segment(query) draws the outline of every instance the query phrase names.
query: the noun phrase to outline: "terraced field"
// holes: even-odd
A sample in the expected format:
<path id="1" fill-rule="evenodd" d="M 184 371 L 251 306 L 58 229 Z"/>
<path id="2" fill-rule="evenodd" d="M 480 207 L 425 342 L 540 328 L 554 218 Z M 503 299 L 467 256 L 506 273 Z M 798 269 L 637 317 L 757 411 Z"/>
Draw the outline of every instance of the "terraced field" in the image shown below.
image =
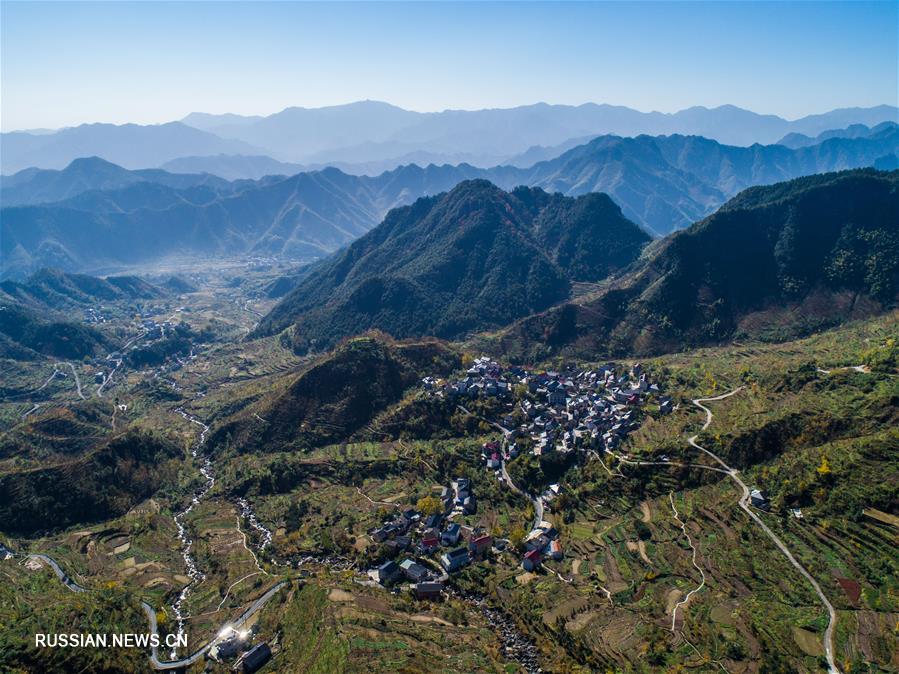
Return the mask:
<path id="1" fill-rule="evenodd" d="M 0 481 L 50 467 L 62 470 L 65 485 L 85 485 L 95 475 L 78 462 L 104 442 L 125 437 L 156 438 L 153 469 L 127 453 L 115 466 L 153 488 L 133 503 L 113 497 L 104 516 L 2 539 L 13 551 L 50 554 L 89 593 L 68 593 L 48 571 L 0 561 L 0 670 L 47 665 L 93 669 L 146 667 L 146 652 L 36 656 L 27 637 L 45 614 L 51 626 L 74 624 L 107 630 L 107 619 L 145 631 L 140 600 L 154 607 L 163 635 L 176 629 L 171 605 L 189 580 L 173 517 L 204 484 L 194 448 L 198 429 L 174 411 L 179 408 L 210 425 L 215 441 L 203 450 L 215 464 L 215 485 L 184 519 L 203 578 L 185 600 L 190 649 L 200 645 L 282 579 L 291 581 L 250 622 L 273 647 L 280 671 L 521 671 L 482 608 L 454 594 L 439 602 L 422 602 L 374 586 L 364 571 L 384 555 L 366 533 L 397 509 L 412 506 L 456 477 L 469 477 L 478 498 L 478 511 L 457 521 L 507 538 L 531 526 L 534 506 L 483 468 L 480 445 L 500 435 L 483 420 L 493 409 L 482 403 L 474 416 L 434 407 L 412 385 L 345 440 L 287 450 L 273 444 L 249 449 L 218 429 L 234 416 L 247 421 L 246 433 L 261 432 L 272 421 L 252 412 L 259 401 L 323 361 L 297 358 L 276 339 L 240 341 L 256 318 L 223 282 L 188 303 L 192 322 L 216 328 L 221 338 L 199 348 L 194 358 L 160 373 L 124 368 L 101 399 L 93 391 L 82 401 L 71 378 L 53 376 L 41 391 L 0 403 Z M 814 588 L 738 503 L 741 489 L 713 459 L 686 441 L 692 436 L 770 497 L 771 512 L 753 511 L 818 583 L 837 613 L 832 647 L 841 672 L 899 672 L 899 570 L 897 562 L 899 495 L 899 379 L 895 363 L 899 317 L 896 313 L 793 342 L 740 344 L 661 357 L 642 363 L 675 402 L 674 413 L 663 416 L 647 406 L 644 422 L 615 454 L 584 452 L 561 477 L 562 494 L 545 512 L 559 533 L 565 557 L 523 573 L 518 552 L 506 549 L 451 577 L 454 590 L 482 597 L 517 633 L 535 643 L 544 672 L 637 671 L 817 672 L 826 669 L 825 631 L 830 618 Z M 1 364 L 17 391 L 32 392 L 48 381 L 53 363 Z M 740 391 L 709 404 L 715 418 L 704 432 L 705 415 L 691 400 Z M 271 538 L 270 547 L 236 505 L 243 497 Z M 91 381 L 95 364 L 73 364 L 84 381 Z M 24 480 L 11 493 L 28 494 Z"/>

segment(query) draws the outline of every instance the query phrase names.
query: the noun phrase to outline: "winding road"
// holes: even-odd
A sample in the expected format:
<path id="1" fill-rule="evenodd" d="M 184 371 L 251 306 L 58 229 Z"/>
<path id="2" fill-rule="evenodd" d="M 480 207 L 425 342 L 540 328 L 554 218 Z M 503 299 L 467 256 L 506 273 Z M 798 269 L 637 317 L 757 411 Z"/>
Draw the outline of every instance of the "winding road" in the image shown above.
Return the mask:
<path id="1" fill-rule="evenodd" d="M 538 496 L 534 496 L 524 491 L 515 485 L 507 471 L 506 466 L 506 447 L 512 431 L 503 427 L 497 423 L 475 414 L 462 405 L 457 405 L 457 408 L 466 414 L 479 419 L 499 430 L 503 436 L 502 446 L 500 454 L 501 457 L 500 466 L 501 475 L 511 490 L 527 499 L 532 503 L 535 512 L 535 516 L 532 530 L 537 528 L 543 520 L 544 516 L 544 506 L 542 497 Z"/>
<path id="2" fill-rule="evenodd" d="M 714 460 L 720 467 L 689 463 L 632 461 L 609 452 L 621 462 L 632 465 L 643 465 L 699 468 L 725 474 L 735 481 L 742 491 L 738 504 L 761 528 L 786 558 L 811 585 L 829 614 L 829 622 L 824 634 L 824 648 L 830 674 L 842 674 L 835 661 L 833 636 L 837 619 L 836 611 L 817 581 L 793 555 L 782 541 L 749 506 L 750 489 L 740 478 L 737 470 L 731 467 L 715 454 L 697 443 L 698 434 L 688 437 L 688 443 Z M 543 517 L 543 503 L 541 497 L 534 497 L 521 490 L 512 481 L 505 467 L 505 445 L 511 432 L 494 422 L 478 417 L 503 432 L 503 449 L 500 469 L 503 477 L 511 489 L 532 501 L 535 509 L 535 529 Z M 706 413 L 706 419 L 701 430 L 706 431 L 714 419 L 712 411 L 703 404 L 723 400 L 741 391 L 745 387 L 741 386 L 726 393 L 717 396 L 693 399 L 692 403 Z M 693 565 L 699 570 L 702 577 L 702 583 L 675 606 L 672 615 L 672 631 L 675 627 L 677 608 L 687 603 L 692 595 L 701 589 L 705 583 L 705 574 L 696 562 L 696 550 L 690 541 L 693 552 Z M 685 525 L 680 520 L 672 499 L 671 504 L 676 517 L 686 535 Z M 477 416 L 461 405 L 457 405 L 459 409 L 468 415 Z M 851 369 L 864 372 L 861 367 Z"/>
<path id="3" fill-rule="evenodd" d="M 32 396 L 40 392 L 56 379 L 58 375 L 67 376 L 60 369 L 61 366 L 68 366 L 71 370 L 73 375 L 78 396 L 83 400 L 86 399 L 83 393 L 80 379 L 76 369 L 72 363 L 68 362 L 55 362 L 53 365 L 53 371 L 43 384 L 39 387 L 31 391 L 6 396 L 6 400 L 15 400 Z M 34 405 L 31 409 L 20 416 L 23 420 L 35 412 L 40 408 L 41 404 L 30 401 Z"/>
<path id="4" fill-rule="evenodd" d="M 82 391 L 82 387 L 80 379 L 76 369 L 71 362 L 56 363 L 54 366 L 55 367 L 59 365 L 64 365 L 68 366 L 71 370 L 74 378 L 78 395 L 82 400 L 87 400 Z"/>
<path id="5" fill-rule="evenodd" d="M 158 650 L 156 646 L 151 647 L 150 661 L 153 668 L 157 670 L 167 670 L 184 668 L 194 664 L 201 659 L 218 640 L 217 636 L 189 656 L 181 659 L 168 661 L 160 660 L 158 656 Z M 281 581 L 256 600 L 234 620 L 223 623 L 222 627 L 230 626 L 236 629 L 240 627 L 265 605 L 276 593 L 286 585 L 288 581 Z M 72 592 L 83 593 L 89 590 L 75 582 L 66 574 L 55 560 L 47 555 L 39 553 L 28 554 L 28 559 L 37 559 L 47 564 L 62 583 Z M 141 605 L 148 619 L 151 634 L 158 636 L 158 627 L 155 609 L 146 602 L 142 601 Z"/>
<path id="6" fill-rule="evenodd" d="M 167 670 L 183 668 L 194 664 L 206 655 L 219 638 L 215 637 L 202 647 L 189 656 L 181 659 L 166 661 L 158 659 L 158 647 L 152 647 L 150 658 L 152 667 L 157 670 Z M 285 586 L 287 581 L 281 581 L 270 589 L 252 604 L 235 620 L 224 623 L 223 627 L 230 626 L 236 629 L 241 626 L 270 600 L 281 588 Z M 140 603 L 150 623 L 151 633 L 158 635 L 158 629 L 155 610 L 145 602 Z"/>
<path id="7" fill-rule="evenodd" d="M 19 417 L 23 420 L 29 416 L 37 411 L 40 407 L 40 403 L 33 403 L 32 407 L 24 413 Z"/>
<path id="8" fill-rule="evenodd" d="M 686 528 L 685 522 L 681 520 L 673 499 L 673 493 L 669 491 L 669 499 L 674 518 L 680 527 L 692 551 L 692 564 L 695 569 L 699 571 L 701 578 L 701 583 L 687 594 L 684 599 L 676 603 L 672 611 L 672 616 L 671 631 L 675 633 L 676 625 L 677 610 L 682 606 L 686 606 L 689 602 L 692 596 L 702 590 L 706 582 L 706 577 L 704 572 L 697 562 L 697 556 L 698 552 Z"/>
<path id="9" fill-rule="evenodd" d="M 740 478 L 737 470 L 730 467 L 719 457 L 709 450 L 696 443 L 698 435 L 694 435 L 688 439 L 690 445 L 706 454 L 724 468 L 727 473 L 742 490 L 742 495 L 739 500 L 739 505 L 761 528 L 788 560 L 812 586 L 829 614 L 829 622 L 824 634 L 824 648 L 830 674 L 842 674 L 835 661 L 833 635 L 837 619 L 836 611 L 818 583 L 812 576 L 792 554 L 782 541 L 749 506 L 750 489 Z M 745 388 L 741 386 L 727 393 L 714 397 L 693 399 L 692 403 L 706 413 L 706 420 L 702 427 L 704 432 L 712 422 L 713 414 L 703 403 L 719 401 L 729 397 Z"/>
<path id="10" fill-rule="evenodd" d="M 54 559 L 44 554 L 37 553 L 27 556 L 31 559 L 39 559 L 48 565 L 63 584 L 70 590 L 78 593 L 87 592 L 87 589 L 77 583 L 68 576 Z"/>
<path id="11" fill-rule="evenodd" d="M 115 364 L 112 370 L 105 376 L 103 380 L 96 388 L 96 393 L 98 397 L 102 397 L 103 393 L 103 389 L 112 383 L 113 376 L 123 364 L 125 352 L 130 348 L 132 344 L 148 334 L 147 330 L 142 330 L 138 335 L 132 338 L 125 343 L 120 350 L 109 353 L 106 357 L 106 361 L 111 362 Z"/>

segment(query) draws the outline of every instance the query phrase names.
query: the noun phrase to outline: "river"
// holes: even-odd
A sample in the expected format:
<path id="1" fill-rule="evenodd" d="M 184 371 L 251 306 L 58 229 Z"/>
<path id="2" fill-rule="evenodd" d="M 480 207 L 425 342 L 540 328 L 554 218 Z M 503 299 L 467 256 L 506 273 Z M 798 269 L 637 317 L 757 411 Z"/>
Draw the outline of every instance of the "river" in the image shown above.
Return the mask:
<path id="1" fill-rule="evenodd" d="M 215 482 L 211 458 L 204 454 L 200 471 L 206 482 L 194 495 L 186 508 L 174 515 L 174 521 L 178 532 L 177 536 L 181 544 L 181 549 L 190 582 L 182 589 L 172 607 L 178 627 L 177 632 L 179 639 L 184 635 L 185 615 L 184 604 L 195 585 L 205 579 L 205 575 L 199 568 L 192 554 L 193 540 L 190 536 L 184 522 L 185 518 L 200 502 L 212 488 Z M 201 433 L 198 440 L 191 448 L 191 454 L 194 459 L 201 458 L 200 451 L 205 443 L 209 427 L 205 424 L 186 412 L 181 408 L 174 410 L 188 421 L 201 427 Z M 173 659 L 177 658 L 177 647 L 173 647 L 170 656 Z"/>

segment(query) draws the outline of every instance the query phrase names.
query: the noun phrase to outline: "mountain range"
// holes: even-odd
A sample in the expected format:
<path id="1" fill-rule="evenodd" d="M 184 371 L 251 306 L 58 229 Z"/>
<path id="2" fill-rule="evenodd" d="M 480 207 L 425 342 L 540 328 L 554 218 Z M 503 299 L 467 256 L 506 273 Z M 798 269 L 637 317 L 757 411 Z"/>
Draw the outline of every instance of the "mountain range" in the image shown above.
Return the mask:
<path id="1" fill-rule="evenodd" d="M 505 325 L 518 318 L 546 309 L 570 296 L 573 282 L 597 282 L 634 261 L 650 238 L 636 225 L 626 219 L 608 196 L 596 193 L 575 198 L 551 195 L 537 188 L 519 188 L 507 193 L 485 180 L 464 181 L 448 193 L 418 200 L 410 206 L 393 210 L 383 222 L 345 250 L 319 264 L 257 327 L 256 335 L 273 334 L 293 324 L 293 346 L 298 351 L 331 347 L 341 338 L 377 328 L 399 338 L 424 335 L 455 339 L 469 332 Z"/>
<path id="2" fill-rule="evenodd" d="M 239 140 L 226 139 L 179 122 L 155 125 L 140 125 L 86 124 L 49 133 L 36 134 L 24 132 L 3 133 L 0 137 L 0 168 L 5 176 L 29 167 L 50 168 L 63 168 L 76 158 L 88 156 L 99 156 L 113 163 L 132 169 L 153 168 L 178 157 L 187 155 L 232 154 L 261 154 L 261 150 Z"/>
<path id="3" fill-rule="evenodd" d="M 791 121 L 772 115 L 763 115 L 727 105 L 714 108 L 694 107 L 674 113 L 642 112 L 627 107 L 589 103 L 579 106 L 536 104 L 507 109 L 451 110 L 434 113 L 415 113 L 378 101 L 366 101 L 316 109 L 293 107 L 266 117 L 248 117 L 190 114 L 181 122 L 226 138 L 237 139 L 269 150 L 274 158 L 312 163 L 372 161 L 400 157 L 415 149 L 445 154 L 465 152 L 484 156 L 491 165 L 501 156 L 509 157 L 535 145 L 553 146 L 578 137 L 612 134 L 625 136 L 675 134 L 700 135 L 731 145 L 771 144 L 789 132 L 813 134 L 850 124 L 868 124 L 897 119 L 897 108 L 886 106 L 864 109 L 842 109 Z"/>
<path id="4" fill-rule="evenodd" d="M 86 192 L 120 190 L 136 184 L 153 183 L 179 190 L 202 186 L 206 186 L 218 191 L 230 191 L 230 182 L 209 173 L 191 174 L 183 172 L 173 173 L 157 169 L 130 170 L 96 157 L 76 158 L 63 170 L 30 168 L 0 179 L 0 203 L 3 207 L 57 202 L 74 198 Z"/>
<path id="5" fill-rule="evenodd" d="M 575 199 L 524 187 L 508 193 L 483 180 L 464 182 L 445 195 L 417 200 L 412 206 L 392 211 L 385 221 L 341 253 L 317 265 L 257 326 L 254 337 L 286 330 L 295 351 L 326 350 L 342 338 L 375 328 L 400 338 L 434 336 L 451 339 L 521 321 L 484 344 L 523 359 L 543 359 L 560 348 L 595 354 L 652 354 L 727 338 L 739 331 L 760 333 L 773 328 L 791 332 L 819 326 L 802 323 L 807 315 L 814 322 L 837 321 L 895 303 L 899 281 L 899 172 L 883 173 L 869 169 L 819 175 L 742 192 L 709 217 L 642 250 L 649 240 L 605 195 L 593 194 Z M 572 301 L 572 282 L 600 283 Z"/>
<path id="6" fill-rule="evenodd" d="M 776 143 L 795 149 L 821 143 L 832 138 L 876 138 L 893 132 L 897 124 L 891 121 L 886 121 L 871 127 L 861 124 L 853 124 L 843 129 L 831 129 L 820 133 L 814 137 L 809 136 L 799 133 L 789 133 Z"/>
<path id="7" fill-rule="evenodd" d="M 374 179 L 349 176 L 335 169 L 244 183 L 231 183 L 224 189 L 203 185 L 180 189 L 147 180 L 115 190 L 91 190 L 59 203 L 0 208 L 0 255 L 3 277 L 22 277 L 44 266 L 69 270 L 119 269 L 133 264 L 171 257 L 183 258 L 252 254 L 281 256 L 306 261 L 326 255 L 365 233 L 382 219 L 386 212 L 419 196 L 448 190 L 475 169 L 409 166 Z"/>
<path id="8" fill-rule="evenodd" d="M 322 257 L 353 241 L 380 222 L 392 208 L 409 204 L 420 197 L 442 193 L 468 179 L 486 179 L 507 191 L 522 184 L 573 197 L 597 191 L 609 194 L 628 219 L 661 236 L 705 217 L 743 188 L 816 173 L 896 162 L 899 132 L 894 124 L 869 137 L 827 139 L 819 144 L 792 150 L 781 145 L 737 147 L 694 136 L 635 137 L 602 136 L 526 168 L 505 165 L 483 170 L 467 164 L 420 167 L 412 164 L 375 176 L 354 176 L 332 168 L 289 176 L 269 176 L 256 180 L 229 181 L 206 174 L 172 174 L 158 169 L 130 171 L 95 157 L 76 160 L 62 171 L 30 169 L 0 180 L 3 207 L 0 211 L 0 276 L 20 278 L 48 265 L 70 271 L 115 271 L 134 264 L 174 257 L 185 259 L 200 256 L 275 255 L 303 262 Z"/>
<path id="9" fill-rule="evenodd" d="M 111 276 L 103 278 L 81 274 L 72 274 L 53 269 L 42 269 L 21 283 L 9 280 L 0 282 L 0 301 L 17 303 L 42 311 L 66 311 L 76 307 L 94 306 L 105 303 L 121 301 L 131 301 L 161 298 L 169 294 L 168 289 L 154 285 L 136 276 Z"/>
<path id="10" fill-rule="evenodd" d="M 899 121 L 899 110 L 894 106 L 840 109 L 791 121 L 772 115 L 763 115 L 729 105 L 713 108 L 693 107 L 675 113 L 643 112 L 626 107 L 589 103 L 577 106 L 537 104 L 504 109 L 418 113 L 373 100 L 315 109 L 293 107 L 265 117 L 192 113 L 179 122 L 145 126 L 135 125 L 86 124 L 53 132 L 16 132 L 0 134 L 0 170 L 5 176 L 28 167 L 62 168 L 76 158 L 96 155 L 127 168 L 155 168 L 181 158 L 213 158 L 219 155 L 265 156 L 277 162 L 308 166 L 341 165 L 363 165 L 361 170 L 381 172 L 409 162 L 458 163 L 462 161 L 483 167 L 506 163 L 535 146 L 551 147 L 598 135 L 699 135 L 730 145 L 772 144 L 791 132 L 814 137 L 827 130 L 858 124 L 872 126 L 885 121 Z M 240 177 L 254 177 L 253 173 L 242 173 Z"/>
<path id="11" fill-rule="evenodd" d="M 706 219 L 650 245 L 630 272 L 595 292 L 523 320 L 482 345 L 525 359 L 561 352 L 572 354 L 645 355 L 671 351 L 742 335 L 775 339 L 788 338 L 853 318 L 874 314 L 896 303 L 899 280 L 899 175 L 867 169 L 812 176 L 744 191 Z"/>

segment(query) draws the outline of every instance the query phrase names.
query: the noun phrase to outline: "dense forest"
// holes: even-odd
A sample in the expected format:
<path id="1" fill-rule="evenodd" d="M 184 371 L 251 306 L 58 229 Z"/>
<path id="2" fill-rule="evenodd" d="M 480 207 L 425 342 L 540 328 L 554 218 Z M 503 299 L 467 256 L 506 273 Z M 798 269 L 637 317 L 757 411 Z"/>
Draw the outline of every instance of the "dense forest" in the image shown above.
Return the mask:
<path id="1" fill-rule="evenodd" d="M 894 304 L 899 283 L 899 173 L 857 170 L 798 179 L 769 187 L 750 188 L 713 215 L 654 245 L 631 274 L 601 293 L 582 302 L 565 304 L 521 322 L 500 338 L 505 352 L 526 358 L 564 351 L 612 355 L 657 353 L 721 340 L 743 333 L 765 338 L 789 338 L 854 317 L 869 314 Z"/>
<path id="2" fill-rule="evenodd" d="M 98 331 L 83 324 L 64 321 L 48 321 L 41 318 L 33 311 L 14 304 L 0 305 L 0 353 L 5 357 L 20 360 L 34 359 L 39 354 L 68 359 L 78 359 L 96 354 L 107 342 L 106 337 Z"/>
<path id="3" fill-rule="evenodd" d="M 259 325 L 256 335 L 273 334 L 293 324 L 291 339 L 296 351 L 319 350 L 332 346 L 339 338 L 377 328 L 399 338 L 428 335 L 453 339 L 471 332 L 498 327 L 567 299 L 573 281 L 598 282 L 635 260 L 650 237 L 625 217 L 607 195 L 594 194 L 576 199 L 548 194 L 539 189 L 520 188 L 508 193 L 483 180 L 463 182 L 449 193 L 419 200 L 411 206 L 392 210 L 383 223 L 345 250 L 317 266 Z"/>

